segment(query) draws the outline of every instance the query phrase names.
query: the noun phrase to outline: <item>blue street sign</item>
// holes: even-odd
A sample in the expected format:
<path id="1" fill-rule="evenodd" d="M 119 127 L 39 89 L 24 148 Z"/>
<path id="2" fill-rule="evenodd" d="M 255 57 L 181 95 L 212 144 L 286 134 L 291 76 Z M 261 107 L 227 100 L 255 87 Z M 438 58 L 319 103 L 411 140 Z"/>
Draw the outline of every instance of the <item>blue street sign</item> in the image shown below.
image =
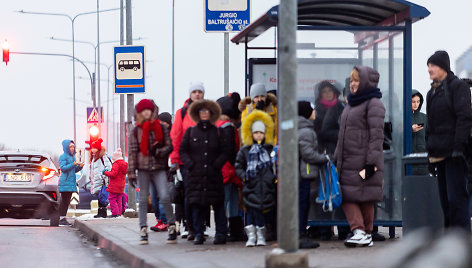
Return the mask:
<path id="1" fill-rule="evenodd" d="M 144 46 L 116 46 L 114 49 L 115 80 L 115 94 L 128 94 L 145 93 L 145 50 Z"/>
<path id="2" fill-rule="evenodd" d="M 237 32 L 241 31 L 250 24 L 250 0 L 204 0 L 205 4 L 205 32 Z"/>
<path id="3" fill-rule="evenodd" d="M 87 107 L 87 124 L 92 123 L 99 123 L 99 118 L 98 107 L 95 108 L 91 107 Z M 100 107 L 101 123 L 103 123 L 103 107 Z"/>

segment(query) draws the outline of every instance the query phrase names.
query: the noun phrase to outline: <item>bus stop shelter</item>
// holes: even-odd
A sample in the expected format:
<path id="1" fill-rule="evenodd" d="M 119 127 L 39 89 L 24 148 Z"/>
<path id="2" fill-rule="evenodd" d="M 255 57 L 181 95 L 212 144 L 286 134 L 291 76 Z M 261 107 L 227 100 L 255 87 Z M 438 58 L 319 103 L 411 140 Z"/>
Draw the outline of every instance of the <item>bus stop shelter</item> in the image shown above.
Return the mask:
<path id="1" fill-rule="evenodd" d="M 402 194 L 401 189 L 402 157 L 411 152 L 411 103 L 412 81 L 412 24 L 428 16 L 430 12 L 424 7 L 402 0 L 298 0 L 298 8 L 297 57 L 299 57 L 297 98 L 314 102 L 317 83 L 327 80 L 340 86 L 340 92 L 347 91 L 342 89 L 354 65 L 364 65 L 372 67 L 380 73 L 379 87 L 383 95 L 382 101 L 387 109 L 385 121 L 391 123 L 393 127 L 391 146 L 385 149 L 384 187 L 383 202 L 376 204 L 375 226 L 390 226 L 390 236 L 394 235 L 394 226 L 402 226 Z M 277 89 L 277 55 L 272 52 L 277 50 L 277 34 L 279 7 L 275 5 L 231 40 L 236 44 L 245 44 L 245 78 L 246 96 L 252 83 L 264 83 L 268 89 Z M 323 226 L 346 225 L 345 216 L 340 208 L 332 213 L 324 213 L 315 205 L 310 213 L 310 226 Z M 272 40 L 271 33 L 273 28 L 275 40 L 268 45 L 266 40 Z M 259 57 L 263 54 L 269 56 Z"/>

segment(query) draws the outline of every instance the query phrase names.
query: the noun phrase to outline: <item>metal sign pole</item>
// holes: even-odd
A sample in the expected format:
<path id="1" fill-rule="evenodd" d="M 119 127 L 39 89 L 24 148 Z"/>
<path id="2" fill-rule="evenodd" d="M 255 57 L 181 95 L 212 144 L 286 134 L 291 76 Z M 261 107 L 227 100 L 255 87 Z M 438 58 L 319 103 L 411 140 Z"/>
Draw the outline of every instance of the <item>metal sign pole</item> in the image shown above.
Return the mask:
<path id="1" fill-rule="evenodd" d="M 224 34 L 224 94 L 225 96 L 229 94 L 229 34 L 230 33 L 226 32 Z"/>
<path id="2" fill-rule="evenodd" d="M 119 136 L 119 146 L 124 152 L 125 148 L 125 131 L 124 120 L 125 114 L 124 95 L 120 93 L 120 114 L 119 131 L 120 135 Z M 120 0 L 120 45 L 124 45 L 124 0 Z M 116 76 L 116 73 L 113 74 Z"/>

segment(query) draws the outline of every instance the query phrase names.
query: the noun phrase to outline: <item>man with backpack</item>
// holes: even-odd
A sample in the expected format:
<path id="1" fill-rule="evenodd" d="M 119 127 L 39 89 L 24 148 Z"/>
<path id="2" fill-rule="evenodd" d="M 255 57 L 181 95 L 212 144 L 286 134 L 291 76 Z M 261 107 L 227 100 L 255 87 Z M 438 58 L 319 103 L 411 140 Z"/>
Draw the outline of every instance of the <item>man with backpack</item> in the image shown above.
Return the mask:
<path id="1" fill-rule="evenodd" d="M 444 216 L 444 223 L 446 228 L 459 227 L 470 233 L 471 229 L 470 219 L 468 211 L 469 197 L 467 186 L 467 159 L 470 155 L 468 148 L 472 124 L 471 93 L 468 85 L 463 81 L 457 78 L 451 70 L 449 56 L 446 51 L 436 51 L 427 61 L 429 75 L 432 81 L 431 88 L 427 95 L 427 108 L 428 126 L 426 134 L 427 146 L 431 171 L 438 177 L 440 199 Z"/>
<path id="2" fill-rule="evenodd" d="M 186 187 L 188 170 L 183 165 L 180 157 L 179 150 L 182 140 L 187 129 L 196 125 L 196 123 L 189 117 L 188 110 L 190 105 L 194 102 L 204 99 L 205 89 L 203 83 L 199 82 L 191 84 L 189 88 L 189 98 L 185 102 L 183 107 L 176 112 L 170 134 L 171 140 L 172 140 L 173 150 L 170 156 L 172 166 L 171 167 L 172 170 L 180 169 L 183 178 L 184 188 Z M 194 237 L 192 218 L 186 200 L 185 203 L 185 220 L 184 224 L 187 230 L 182 234 L 182 238 L 188 238 L 188 240 L 193 241 Z"/>

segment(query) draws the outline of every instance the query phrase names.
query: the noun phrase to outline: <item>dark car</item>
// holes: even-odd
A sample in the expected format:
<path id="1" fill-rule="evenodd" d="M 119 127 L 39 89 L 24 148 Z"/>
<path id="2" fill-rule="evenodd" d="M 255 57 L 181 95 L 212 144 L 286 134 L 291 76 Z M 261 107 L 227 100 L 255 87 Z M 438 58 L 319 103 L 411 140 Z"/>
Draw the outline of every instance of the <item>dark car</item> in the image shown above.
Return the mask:
<path id="1" fill-rule="evenodd" d="M 37 219 L 42 219 L 46 218 L 50 219 L 50 226 L 59 226 L 59 213 L 60 195 L 58 189 L 58 184 L 59 180 L 57 167 L 56 167 L 48 154 L 36 152 L 24 152 L 20 151 L 14 152 L 1 151 L 0 154 L 0 218 L 7 218 L 26 219 L 30 218 Z"/>

